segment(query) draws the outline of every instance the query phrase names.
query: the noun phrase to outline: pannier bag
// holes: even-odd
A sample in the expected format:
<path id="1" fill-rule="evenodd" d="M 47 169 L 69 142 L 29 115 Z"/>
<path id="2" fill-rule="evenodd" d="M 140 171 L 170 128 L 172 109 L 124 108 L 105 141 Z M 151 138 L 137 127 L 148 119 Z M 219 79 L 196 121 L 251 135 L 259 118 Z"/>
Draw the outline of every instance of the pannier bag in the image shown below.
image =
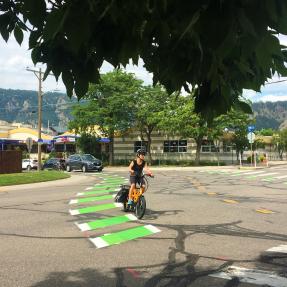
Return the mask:
<path id="1" fill-rule="evenodd" d="M 125 203 L 123 202 L 127 201 L 128 194 L 129 192 L 130 186 L 126 185 L 121 185 L 121 188 L 116 195 L 115 200 L 115 202 Z"/>

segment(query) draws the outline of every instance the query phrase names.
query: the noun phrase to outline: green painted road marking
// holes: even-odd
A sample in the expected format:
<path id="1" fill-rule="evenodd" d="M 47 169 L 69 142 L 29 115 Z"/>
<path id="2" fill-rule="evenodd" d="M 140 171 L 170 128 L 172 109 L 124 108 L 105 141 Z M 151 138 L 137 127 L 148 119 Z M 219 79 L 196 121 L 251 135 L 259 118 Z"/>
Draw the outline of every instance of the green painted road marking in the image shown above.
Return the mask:
<path id="1" fill-rule="evenodd" d="M 99 201 L 103 200 L 110 199 L 114 198 L 114 195 L 103 195 L 101 196 L 91 197 L 76 199 L 72 199 L 69 204 L 76 204 L 90 202 Z"/>
<path id="2" fill-rule="evenodd" d="M 122 204 L 120 203 L 108 203 L 110 204 L 105 204 L 101 205 L 93 206 L 79 209 L 69 210 L 71 215 L 77 215 L 82 214 L 91 213 L 99 211 L 111 209 L 119 207 L 122 207 Z"/>
<path id="3" fill-rule="evenodd" d="M 77 196 L 86 196 L 106 193 L 111 193 L 116 192 L 120 190 L 120 188 L 115 188 L 117 189 L 111 188 L 107 189 L 92 190 L 87 192 L 83 192 L 77 193 Z"/>
<path id="4" fill-rule="evenodd" d="M 89 238 L 92 242 L 97 248 L 101 248 L 117 244 L 120 244 L 124 242 L 136 239 L 142 237 L 151 235 L 159 232 L 161 231 L 157 228 L 151 225 L 144 225 L 146 226 L 141 226 L 121 231 L 109 234 L 94 238 Z"/>
<path id="5" fill-rule="evenodd" d="M 270 181 L 268 182 L 273 181 L 276 179 L 272 177 L 270 177 L 268 178 L 262 179 L 262 181 Z"/>
<path id="6" fill-rule="evenodd" d="M 79 228 L 81 231 L 85 231 L 103 228 L 114 225 L 116 225 L 131 221 L 137 220 L 136 216 L 135 216 L 131 214 L 125 214 L 127 215 L 117 216 L 109 218 L 100 219 L 95 221 L 84 223 L 78 224 L 77 222 L 76 224 Z"/>
<path id="7" fill-rule="evenodd" d="M 120 185 L 117 183 L 115 184 L 96 184 L 95 183 L 94 188 L 101 188 L 110 187 L 114 187 Z"/>

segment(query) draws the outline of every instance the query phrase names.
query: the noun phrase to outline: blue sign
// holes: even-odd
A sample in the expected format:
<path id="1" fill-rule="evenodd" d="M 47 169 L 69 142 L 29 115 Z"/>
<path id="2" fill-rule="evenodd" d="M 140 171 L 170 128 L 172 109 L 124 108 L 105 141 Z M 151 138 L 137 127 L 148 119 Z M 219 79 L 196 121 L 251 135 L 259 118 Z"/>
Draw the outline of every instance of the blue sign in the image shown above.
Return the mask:
<path id="1" fill-rule="evenodd" d="M 253 132 L 255 130 L 255 126 L 254 125 L 250 125 L 249 127 L 248 125 L 248 132 Z"/>
<path id="2" fill-rule="evenodd" d="M 38 143 L 43 143 L 43 139 L 38 139 Z"/>

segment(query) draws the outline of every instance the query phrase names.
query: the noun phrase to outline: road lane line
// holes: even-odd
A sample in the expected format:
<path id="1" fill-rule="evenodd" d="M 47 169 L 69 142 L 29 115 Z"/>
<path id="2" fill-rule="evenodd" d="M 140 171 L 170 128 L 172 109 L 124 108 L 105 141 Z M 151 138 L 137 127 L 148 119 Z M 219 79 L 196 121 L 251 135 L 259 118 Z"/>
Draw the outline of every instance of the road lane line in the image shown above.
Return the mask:
<path id="1" fill-rule="evenodd" d="M 247 178 L 253 178 L 267 176 L 271 175 L 278 174 L 277 172 L 272 172 L 274 173 L 259 174 L 259 175 L 248 176 Z"/>
<path id="2" fill-rule="evenodd" d="M 235 200 L 225 199 L 224 198 L 223 202 L 234 204 L 239 203 L 239 202 Z"/>
<path id="3" fill-rule="evenodd" d="M 266 214 L 273 214 L 274 212 L 270 210 L 262 208 L 260 209 L 256 209 L 256 212 Z"/>
<path id="4" fill-rule="evenodd" d="M 287 253 L 287 245 L 281 245 L 279 246 L 270 248 L 265 251 L 269 252 L 273 252 L 282 253 Z"/>
<path id="5" fill-rule="evenodd" d="M 208 276 L 219 278 L 228 279 L 226 280 L 231 280 L 237 277 L 239 281 L 243 283 L 251 283 L 257 285 L 267 286 L 272 287 L 286 287 L 287 285 L 287 278 L 285 277 L 278 276 L 276 273 L 253 269 L 249 269 L 235 266 L 231 266 L 226 269 L 226 270 L 216 273 L 210 275 Z"/>
<path id="6" fill-rule="evenodd" d="M 160 230 L 154 226 L 150 225 L 146 225 L 144 226 L 140 226 L 117 232 L 103 235 L 103 236 L 98 237 L 94 238 L 89 238 L 89 239 L 97 248 L 101 248 L 117 244 L 120 244 L 128 241 L 147 236 L 160 232 Z"/>
<path id="7" fill-rule="evenodd" d="M 278 176 L 274 178 L 278 179 L 287 178 L 287 175 L 282 175 L 284 176 Z"/>

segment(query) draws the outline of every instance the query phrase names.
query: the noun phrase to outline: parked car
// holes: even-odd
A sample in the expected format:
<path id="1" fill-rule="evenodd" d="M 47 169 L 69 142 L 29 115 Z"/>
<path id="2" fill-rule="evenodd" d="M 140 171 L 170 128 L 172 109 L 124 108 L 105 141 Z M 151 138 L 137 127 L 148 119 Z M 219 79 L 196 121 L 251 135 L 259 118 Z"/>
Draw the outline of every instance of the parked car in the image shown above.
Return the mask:
<path id="1" fill-rule="evenodd" d="M 66 171 L 71 172 L 69 171 L 76 170 L 82 170 L 83 172 L 92 171 L 102 171 L 103 168 L 102 161 L 94 157 L 93 155 L 89 154 L 75 154 L 70 156 L 69 156 L 67 160 L 66 161 Z"/>
<path id="2" fill-rule="evenodd" d="M 23 159 L 22 162 L 22 169 L 27 169 L 29 171 L 32 169 L 37 169 L 38 167 L 38 160 L 32 159 Z"/>
<path id="3" fill-rule="evenodd" d="M 42 168 L 44 170 L 50 169 L 59 170 L 65 170 L 66 168 L 66 164 L 64 159 L 58 158 L 51 158 L 47 160 L 44 164 Z"/>

